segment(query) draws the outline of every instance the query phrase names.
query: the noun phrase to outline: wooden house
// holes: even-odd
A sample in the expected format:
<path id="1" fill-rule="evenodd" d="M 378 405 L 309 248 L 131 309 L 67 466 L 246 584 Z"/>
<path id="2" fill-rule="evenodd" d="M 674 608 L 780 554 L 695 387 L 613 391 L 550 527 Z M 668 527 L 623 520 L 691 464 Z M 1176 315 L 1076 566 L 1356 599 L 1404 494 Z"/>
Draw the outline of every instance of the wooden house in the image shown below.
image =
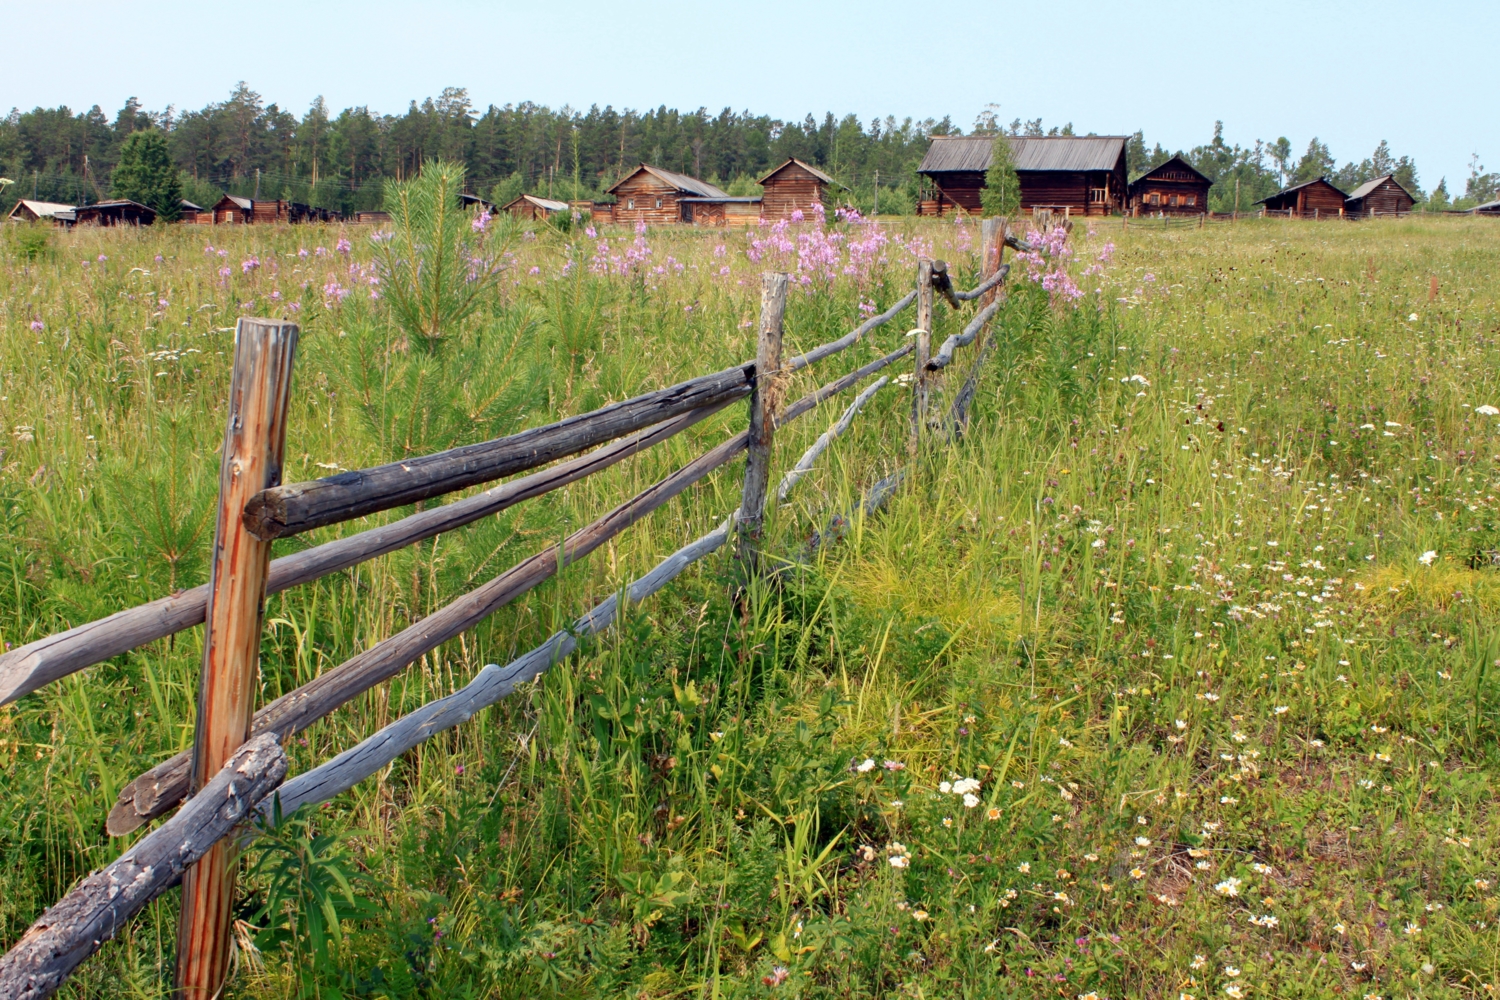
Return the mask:
<path id="1" fill-rule="evenodd" d="M 357 224 L 381 224 L 390 223 L 392 219 L 391 215 L 387 212 L 375 210 L 369 210 L 365 211 L 355 211 L 353 221 Z"/>
<path id="2" fill-rule="evenodd" d="M 212 224 L 250 224 L 253 220 L 253 202 L 249 199 L 225 194 L 211 209 Z"/>
<path id="3" fill-rule="evenodd" d="M 154 224 L 157 213 L 150 207 L 128 199 L 111 199 L 90 205 L 80 206 L 74 210 L 75 221 L 79 225 L 113 226 L 124 225 L 144 226 Z"/>
<path id="4" fill-rule="evenodd" d="M 770 221 L 789 219 L 794 211 L 802 211 L 805 216 L 811 216 L 814 205 L 820 205 L 826 210 L 828 206 L 827 188 L 837 183 L 829 175 L 795 158 L 791 158 L 759 179 L 763 192 L 760 200 L 760 217 Z"/>
<path id="5" fill-rule="evenodd" d="M 1268 212 L 1285 213 L 1292 217 L 1315 218 L 1337 218 L 1343 215 L 1346 195 L 1323 177 L 1286 188 L 1274 195 L 1260 201 Z"/>
<path id="6" fill-rule="evenodd" d="M 688 176 L 643 164 L 607 190 L 617 198 L 613 210 L 613 221 L 618 223 L 675 224 L 693 221 L 694 205 L 682 203 L 684 198 L 727 199 L 732 197 L 715 186 Z"/>
<path id="7" fill-rule="evenodd" d="M 1500 200 L 1496 200 L 1478 205 L 1472 209 L 1468 210 L 1470 214 L 1500 216 Z"/>
<path id="8" fill-rule="evenodd" d="M 200 206 L 185 199 L 180 199 L 178 221 L 183 224 L 212 224 L 212 213 L 204 209 Z"/>
<path id="9" fill-rule="evenodd" d="M 1006 136 L 1020 185 L 1021 210 L 1046 209 L 1065 215 L 1104 215 L 1125 211 L 1128 195 L 1125 152 L 1126 136 L 1068 136 L 1026 137 Z M 946 215 L 960 210 L 976 215 L 982 212 L 981 196 L 993 148 L 994 136 L 936 136 L 917 171 L 931 183 L 930 197 L 919 203 L 919 214 Z"/>
<path id="10" fill-rule="evenodd" d="M 27 199 L 21 199 L 15 205 L 7 217 L 10 222 L 46 222 L 59 225 L 65 224 L 74 210 L 72 205 Z M 59 220 L 59 214 L 65 217 Z"/>
<path id="11" fill-rule="evenodd" d="M 1382 215 L 1400 215 L 1410 212 L 1416 200 L 1391 174 L 1363 183 L 1348 195 L 1344 203 L 1345 214 L 1363 217 Z"/>
<path id="12" fill-rule="evenodd" d="M 567 214 L 569 210 L 568 203 L 530 195 L 522 194 L 501 208 L 518 218 L 539 221 L 544 221 L 559 213 Z"/>
<path id="13" fill-rule="evenodd" d="M 1129 187 L 1129 205 L 1132 214 L 1165 215 L 1197 215 L 1207 213 L 1211 180 L 1178 155 L 1174 156 L 1131 183 Z"/>

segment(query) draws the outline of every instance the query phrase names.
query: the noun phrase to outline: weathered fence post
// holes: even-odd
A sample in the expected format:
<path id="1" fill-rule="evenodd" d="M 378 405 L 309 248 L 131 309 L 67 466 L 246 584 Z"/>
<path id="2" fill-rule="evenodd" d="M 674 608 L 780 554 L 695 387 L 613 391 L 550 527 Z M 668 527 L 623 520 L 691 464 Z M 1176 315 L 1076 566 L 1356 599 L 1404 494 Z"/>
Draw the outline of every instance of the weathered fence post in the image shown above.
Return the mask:
<path id="1" fill-rule="evenodd" d="M 767 272 L 762 275 L 762 293 L 754 387 L 751 394 L 746 467 L 737 527 L 741 557 L 748 568 L 753 569 L 757 559 L 768 492 L 775 415 L 779 406 L 781 390 L 779 378 L 788 277 L 785 273 Z"/>
<path id="2" fill-rule="evenodd" d="M 981 224 L 981 281 L 989 279 L 999 268 L 1002 262 L 1007 219 L 999 217 L 985 218 Z M 1000 293 L 996 287 L 986 292 L 981 300 L 981 305 L 990 305 Z"/>
<path id="3" fill-rule="evenodd" d="M 248 500 L 258 492 L 280 483 L 292 370 L 298 336 L 297 325 L 273 320 L 241 318 L 237 326 L 228 418 L 221 462 L 220 494 L 207 607 L 204 659 L 201 670 L 190 791 L 195 793 L 215 775 L 249 736 L 261 633 L 263 605 L 271 544 L 257 539 L 243 525 L 242 514 Z M 231 905 L 234 891 L 233 846 L 219 841 L 184 876 L 176 971 L 176 987 L 184 1000 L 213 1000 L 220 992 L 227 972 Z"/>
<path id="4" fill-rule="evenodd" d="M 928 399 L 928 382 L 927 365 L 930 359 L 932 331 L 934 315 L 933 260 L 921 257 L 918 262 L 917 280 L 915 374 L 910 449 L 914 457 L 917 452 L 926 418 Z"/>

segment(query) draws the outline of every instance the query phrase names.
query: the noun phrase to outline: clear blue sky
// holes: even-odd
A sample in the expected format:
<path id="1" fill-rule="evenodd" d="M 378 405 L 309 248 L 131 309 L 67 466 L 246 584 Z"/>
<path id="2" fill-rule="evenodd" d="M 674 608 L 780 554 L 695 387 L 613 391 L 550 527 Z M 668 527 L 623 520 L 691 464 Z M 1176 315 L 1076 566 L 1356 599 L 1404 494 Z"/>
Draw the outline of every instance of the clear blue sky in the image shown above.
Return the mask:
<path id="1" fill-rule="evenodd" d="M 1033 118 L 1101 133 L 1145 132 L 1147 141 L 1185 149 L 1209 139 L 1215 119 L 1223 119 L 1227 140 L 1247 144 L 1285 134 L 1299 151 L 1318 135 L 1341 162 L 1367 157 L 1381 139 L 1416 161 L 1427 190 L 1446 174 L 1451 191 L 1462 191 L 1471 153 L 1500 170 L 1500 116 L 1496 104 L 1500 1 L 1438 0 L 1422 3 L 1265 0 L 1241 4 L 1060 2 L 893 3 L 886 0 L 779 0 L 509 3 L 454 0 L 264 1 L 242 7 L 178 0 L 119 2 L 11 3 L 0 6 L 0 110 L 66 103 L 76 111 L 97 103 L 111 115 L 133 94 L 149 109 L 194 108 L 225 97 L 238 80 L 299 115 L 321 93 L 335 110 L 355 103 L 392 113 L 447 86 L 466 86 L 476 106 L 530 100 L 551 105 L 735 109 L 799 119 L 807 113 L 952 117 L 967 130 L 987 102 L 998 102 L 1002 119 Z"/>

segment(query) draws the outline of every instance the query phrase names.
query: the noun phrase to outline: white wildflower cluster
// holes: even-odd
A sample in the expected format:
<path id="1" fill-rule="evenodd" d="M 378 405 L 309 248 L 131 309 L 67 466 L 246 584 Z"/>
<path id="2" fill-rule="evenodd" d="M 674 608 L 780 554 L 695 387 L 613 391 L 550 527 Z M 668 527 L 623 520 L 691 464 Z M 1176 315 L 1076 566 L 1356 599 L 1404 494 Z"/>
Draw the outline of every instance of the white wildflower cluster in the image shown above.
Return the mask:
<path id="1" fill-rule="evenodd" d="M 980 780 L 972 778 L 960 778 L 954 782 L 945 781 L 940 783 L 939 790 L 942 794 L 951 794 L 961 796 L 964 806 L 971 809 L 977 807 L 981 802 L 975 793 L 980 787 Z"/>
<path id="2" fill-rule="evenodd" d="M 888 862 L 893 868 L 902 869 L 909 867 L 910 861 L 910 854 L 905 845 L 893 841 L 887 846 Z"/>

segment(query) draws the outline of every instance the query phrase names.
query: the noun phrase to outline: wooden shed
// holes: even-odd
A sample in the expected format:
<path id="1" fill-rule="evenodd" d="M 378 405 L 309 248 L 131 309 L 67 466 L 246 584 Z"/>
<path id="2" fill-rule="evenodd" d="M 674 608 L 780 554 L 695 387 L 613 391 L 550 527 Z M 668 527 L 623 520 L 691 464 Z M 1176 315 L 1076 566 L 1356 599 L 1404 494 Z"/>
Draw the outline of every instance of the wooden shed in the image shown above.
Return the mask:
<path id="1" fill-rule="evenodd" d="M 757 225 L 762 216 L 761 198 L 757 196 L 726 196 L 720 197 L 685 197 L 681 199 L 684 221 L 699 226 Z"/>
<path id="2" fill-rule="evenodd" d="M 729 199 L 730 195 L 715 186 L 688 176 L 643 164 L 607 190 L 617 198 L 613 211 L 613 221 L 620 223 L 674 224 L 692 221 L 692 209 L 683 203 L 684 198 Z"/>
<path id="3" fill-rule="evenodd" d="M 21 199 L 15 205 L 7 217 L 9 221 L 22 222 L 47 222 L 55 224 L 62 224 L 67 220 L 58 218 L 59 213 L 71 213 L 75 210 L 72 205 L 27 199 Z"/>
<path id="4" fill-rule="evenodd" d="M 1500 216 L 1500 200 L 1496 200 L 1478 205 L 1472 209 L 1468 210 L 1470 214 Z"/>
<path id="5" fill-rule="evenodd" d="M 760 200 L 760 217 L 772 221 L 790 218 L 794 211 L 800 211 L 809 216 L 814 205 L 820 205 L 826 210 L 828 206 L 827 188 L 838 183 L 833 178 L 819 170 L 795 158 L 790 159 L 757 180 L 764 190 Z"/>
<path id="6" fill-rule="evenodd" d="M 1129 184 L 1129 205 L 1132 214 L 1165 215 L 1200 215 L 1208 212 L 1208 194 L 1212 181 L 1180 156 L 1175 156 Z"/>
<path id="7" fill-rule="evenodd" d="M 1070 136 L 1024 137 L 1007 136 L 1021 189 L 1021 209 L 1046 208 L 1065 215 L 1104 215 L 1125 211 L 1128 194 L 1124 136 Z M 973 215 L 982 213 L 981 195 L 993 148 L 994 136 L 935 137 L 917 172 L 931 181 L 931 197 L 919 202 L 919 214 L 946 215 L 961 209 Z"/>
<path id="8" fill-rule="evenodd" d="M 494 215 L 498 210 L 494 203 L 477 195 L 462 193 L 459 196 L 460 206 L 465 209 L 474 209 L 487 211 Z"/>
<path id="9" fill-rule="evenodd" d="M 1409 213 L 1416 202 L 1415 197 L 1400 184 L 1393 175 L 1388 174 L 1359 186 L 1346 197 L 1344 204 L 1345 214 L 1363 217 L 1382 215 L 1399 215 Z"/>
<path id="10" fill-rule="evenodd" d="M 569 203 L 523 194 L 506 204 L 501 209 L 519 218 L 540 221 L 544 221 L 559 213 L 569 213 Z"/>
<path id="11" fill-rule="evenodd" d="M 391 215 L 387 212 L 375 210 L 367 210 L 365 211 L 355 211 L 353 220 L 355 224 L 384 224 L 392 221 Z"/>
<path id="12" fill-rule="evenodd" d="M 1269 212 L 1285 213 L 1292 217 L 1319 218 L 1337 218 L 1343 215 L 1346 195 L 1323 177 L 1289 187 L 1259 202 Z"/>
<path id="13" fill-rule="evenodd" d="M 128 199 L 112 199 L 85 206 L 80 206 L 74 210 L 76 223 L 80 225 L 114 226 L 121 225 L 131 225 L 142 226 L 154 224 L 157 213 L 150 207 Z"/>
<path id="14" fill-rule="evenodd" d="M 253 221 L 253 202 L 249 199 L 225 194 L 211 209 L 212 224 L 247 224 Z"/>

